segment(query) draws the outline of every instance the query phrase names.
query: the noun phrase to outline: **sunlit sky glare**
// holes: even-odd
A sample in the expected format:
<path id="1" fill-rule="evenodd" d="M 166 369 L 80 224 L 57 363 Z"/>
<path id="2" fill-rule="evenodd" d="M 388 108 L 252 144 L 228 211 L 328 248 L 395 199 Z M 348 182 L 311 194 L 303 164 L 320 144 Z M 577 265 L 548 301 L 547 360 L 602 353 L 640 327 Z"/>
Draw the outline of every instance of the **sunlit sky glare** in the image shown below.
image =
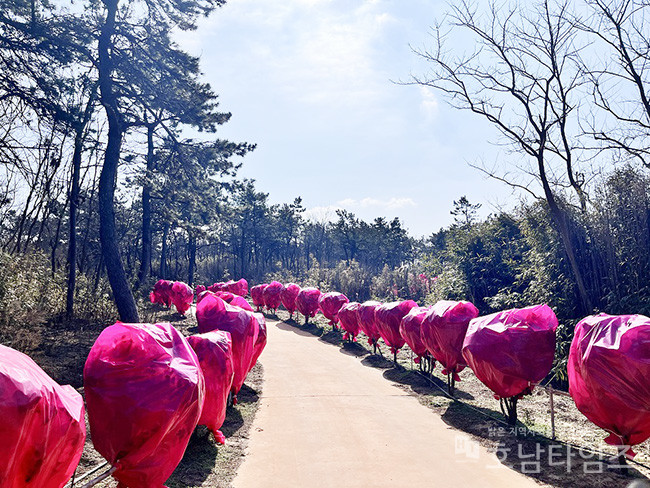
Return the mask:
<path id="1" fill-rule="evenodd" d="M 497 140 L 493 129 L 469 113 L 448 107 L 439 94 L 420 86 L 406 86 L 394 83 L 425 72 L 428 65 L 414 55 L 409 45 L 420 48 L 431 44 L 430 27 L 445 14 L 449 4 L 438 0 L 285 0 L 279 3 L 268 0 L 232 0 L 201 22 L 199 30 L 178 35 L 182 47 L 201 57 L 202 71 L 220 97 L 220 108 L 233 114 L 231 121 L 220 129 L 219 137 L 256 143 L 258 148 L 245 158 L 239 176 L 256 179 L 256 188 L 269 194 L 270 203 L 290 202 L 300 195 L 309 215 L 316 219 L 335 218 L 335 209 L 344 208 L 369 221 L 379 216 L 399 217 L 413 236 L 429 235 L 452 222 L 452 202 L 465 194 L 472 203 L 482 203 L 481 216 L 512 205 L 518 200 L 506 185 L 486 178 L 467 163 L 506 157 L 487 141 Z"/>

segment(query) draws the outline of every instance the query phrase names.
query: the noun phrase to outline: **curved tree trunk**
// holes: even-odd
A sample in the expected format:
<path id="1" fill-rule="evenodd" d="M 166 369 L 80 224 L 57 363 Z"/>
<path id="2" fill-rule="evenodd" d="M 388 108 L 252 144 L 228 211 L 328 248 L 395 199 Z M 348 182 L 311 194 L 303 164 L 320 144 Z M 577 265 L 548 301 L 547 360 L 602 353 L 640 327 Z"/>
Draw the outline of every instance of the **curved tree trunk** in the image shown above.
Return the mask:
<path id="1" fill-rule="evenodd" d="M 101 94 L 101 102 L 105 109 L 109 126 L 108 137 L 103 166 L 101 172 L 98 191 L 99 203 L 100 238 L 103 259 L 120 318 L 123 322 L 139 322 L 137 307 L 125 272 L 120 254 L 116 231 L 114 209 L 114 197 L 123 132 L 117 99 L 113 92 L 112 73 L 112 61 L 110 55 L 110 51 L 112 43 L 111 39 L 115 29 L 115 21 L 118 4 L 118 0 L 103 0 L 107 10 L 106 21 L 102 27 L 98 45 L 99 57 L 99 78 Z"/>
<path id="2" fill-rule="evenodd" d="M 590 313 L 594 310 L 584 282 L 583 276 L 577 261 L 571 241 L 571 235 L 567 221 L 567 217 L 563 209 L 558 205 L 547 178 L 543 156 L 541 150 L 538 156 L 538 168 L 543 188 L 552 218 L 559 234 L 573 273 L 581 300 L 582 312 Z"/>

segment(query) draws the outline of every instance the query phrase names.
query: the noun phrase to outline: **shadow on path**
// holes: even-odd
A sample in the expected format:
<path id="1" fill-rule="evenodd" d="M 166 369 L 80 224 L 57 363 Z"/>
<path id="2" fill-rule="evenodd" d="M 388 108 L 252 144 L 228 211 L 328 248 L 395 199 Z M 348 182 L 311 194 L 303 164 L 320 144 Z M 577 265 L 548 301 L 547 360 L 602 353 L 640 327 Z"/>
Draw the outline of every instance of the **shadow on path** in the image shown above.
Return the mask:
<path id="1" fill-rule="evenodd" d="M 320 334 L 317 334 L 315 330 L 313 330 L 317 328 L 305 328 L 301 326 L 292 325 L 282 322 L 278 322 L 276 325 L 280 330 L 292 332 L 300 336 L 307 337 L 320 337 Z"/>
<path id="2" fill-rule="evenodd" d="M 409 387 L 414 392 L 420 395 L 425 395 L 437 397 L 445 397 L 446 384 L 441 381 L 436 379 L 433 384 L 416 371 L 403 368 L 394 368 L 385 370 L 383 377 L 392 382 Z"/>
<path id="3" fill-rule="evenodd" d="M 343 354 L 356 357 L 362 357 L 366 356 L 371 353 L 361 345 L 355 342 L 344 342 L 339 350 Z"/>
<path id="4" fill-rule="evenodd" d="M 335 328 L 331 328 L 325 332 L 320 336 L 319 340 L 333 345 L 340 346 L 342 341 L 342 334 L 340 330 Z"/>
<path id="5" fill-rule="evenodd" d="M 361 362 L 362 365 L 379 369 L 387 369 L 394 368 L 394 364 L 393 361 L 386 358 L 382 356 L 373 354 L 368 354 Z"/>

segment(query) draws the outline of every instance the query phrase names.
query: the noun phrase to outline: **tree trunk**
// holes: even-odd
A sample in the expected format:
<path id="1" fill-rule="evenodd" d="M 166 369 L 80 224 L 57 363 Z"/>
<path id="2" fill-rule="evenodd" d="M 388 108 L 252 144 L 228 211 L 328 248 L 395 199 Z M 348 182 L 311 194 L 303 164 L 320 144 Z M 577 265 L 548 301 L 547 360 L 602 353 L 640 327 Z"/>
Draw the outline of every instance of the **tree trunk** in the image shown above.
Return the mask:
<path id="1" fill-rule="evenodd" d="M 88 100 L 82 121 L 76 128 L 72 161 L 72 182 L 69 201 L 69 222 L 68 255 L 67 259 L 68 273 L 66 303 L 66 315 L 69 319 L 73 316 L 74 300 L 74 294 L 76 285 L 77 225 L 77 217 L 79 204 L 81 164 L 82 160 L 84 137 L 84 132 L 92 114 L 96 95 L 96 87 L 93 87 Z"/>
<path id="2" fill-rule="evenodd" d="M 242 223 L 241 238 L 241 242 L 239 250 L 240 263 L 239 276 L 244 276 L 248 274 L 245 271 L 245 252 L 246 254 L 245 245 L 245 229 L 244 231 L 245 219 Z"/>
<path id="3" fill-rule="evenodd" d="M 100 281 L 103 273 L 104 263 L 103 257 L 101 255 L 96 269 L 96 273 L 93 288 L 93 296 L 96 296 L 99 286 Z"/>
<path id="4" fill-rule="evenodd" d="M 167 239 L 170 225 L 166 221 L 163 226 L 162 241 L 162 245 L 160 262 L 159 273 L 159 277 L 165 279 L 167 274 L 167 264 L 166 266 L 167 258 Z"/>
<path id="5" fill-rule="evenodd" d="M 86 207 L 86 224 L 82 241 L 82 246 L 80 255 L 78 268 L 83 272 L 86 271 L 89 275 L 90 273 L 92 265 L 88 263 L 88 247 L 92 221 L 94 209 L 96 208 L 94 200 L 95 200 L 97 184 L 97 175 L 95 172 L 91 187 L 90 197 L 88 199 L 88 203 Z"/>
<path id="6" fill-rule="evenodd" d="M 180 272 L 181 268 L 179 260 L 179 248 L 178 235 L 174 235 L 174 244 L 173 248 L 174 252 L 174 269 L 173 278 L 176 279 L 179 275 L 180 277 Z"/>
<path id="7" fill-rule="evenodd" d="M 551 189 L 546 176 L 543 154 L 540 150 L 538 157 L 538 168 L 544 191 L 551 215 L 555 223 L 570 264 L 576 283 L 581 300 L 582 312 L 589 313 L 593 312 L 593 307 L 585 286 L 582 274 L 577 262 L 571 241 L 571 235 L 564 210 L 560 208 Z"/>
<path id="8" fill-rule="evenodd" d="M 188 281 L 189 286 L 193 286 L 196 262 L 196 258 L 197 242 L 196 237 L 189 233 L 188 240 L 188 256 L 189 260 Z"/>
<path id="9" fill-rule="evenodd" d="M 60 241 L 60 236 L 62 224 L 64 219 L 65 211 L 65 205 L 57 219 L 57 227 L 54 238 L 51 241 L 51 274 L 53 279 L 58 268 L 57 262 L 56 255 Z M 66 207 L 68 202 L 66 200 Z"/>
<path id="10" fill-rule="evenodd" d="M 79 201 L 79 193 L 80 171 L 82 151 L 82 142 L 81 131 L 78 131 L 75 137 L 74 150 L 73 156 L 72 183 L 70 198 L 69 215 L 69 234 L 68 257 L 68 273 L 66 303 L 66 314 L 69 319 L 73 316 L 74 298 L 74 293 L 76 285 L 76 243 L 77 212 Z"/>
<path id="11" fill-rule="evenodd" d="M 102 254 L 108 277 L 120 318 L 123 322 L 139 322 L 137 307 L 125 272 L 120 254 L 116 231 L 114 208 L 114 196 L 123 134 L 117 99 L 113 92 L 111 51 L 112 43 L 111 38 L 115 29 L 115 21 L 118 5 L 118 0 L 103 0 L 107 10 L 107 14 L 105 22 L 101 29 L 98 46 L 99 60 L 99 79 L 101 94 L 101 102 L 105 109 L 108 123 L 108 138 L 100 177 L 98 194 L 99 198 L 100 239 L 102 250 Z"/>
<path id="12" fill-rule="evenodd" d="M 147 147 L 148 149 L 146 163 L 146 172 L 142 190 L 142 244 L 140 270 L 138 276 L 138 286 L 141 286 L 148 278 L 150 274 L 152 249 L 152 238 L 151 221 L 152 217 L 151 208 L 151 184 L 150 182 L 151 174 L 154 168 L 154 143 L 153 139 L 155 128 L 153 123 L 148 125 L 147 130 Z"/>

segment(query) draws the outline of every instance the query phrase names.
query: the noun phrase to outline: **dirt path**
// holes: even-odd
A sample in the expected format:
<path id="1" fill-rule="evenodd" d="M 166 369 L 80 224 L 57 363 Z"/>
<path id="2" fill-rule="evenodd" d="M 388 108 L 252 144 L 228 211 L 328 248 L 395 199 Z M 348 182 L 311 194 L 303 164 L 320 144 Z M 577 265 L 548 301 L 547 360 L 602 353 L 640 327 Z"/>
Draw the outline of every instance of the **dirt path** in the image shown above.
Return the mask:
<path id="1" fill-rule="evenodd" d="M 268 321 L 268 345 L 261 358 L 265 373 L 265 382 L 258 412 L 254 421 L 246 457 L 233 483 L 236 488 L 347 487 L 411 487 L 415 486 L 464 487 L 538 487 L 535 482 L 503 466 L 494 454 L 489 453 L 466 435 L 451 428 L 409 394 L 397 388 L 384 378 L 381 371 L 361 365 L 359 359 L 320 341 L 312 335 L 280 322 Z"/>

